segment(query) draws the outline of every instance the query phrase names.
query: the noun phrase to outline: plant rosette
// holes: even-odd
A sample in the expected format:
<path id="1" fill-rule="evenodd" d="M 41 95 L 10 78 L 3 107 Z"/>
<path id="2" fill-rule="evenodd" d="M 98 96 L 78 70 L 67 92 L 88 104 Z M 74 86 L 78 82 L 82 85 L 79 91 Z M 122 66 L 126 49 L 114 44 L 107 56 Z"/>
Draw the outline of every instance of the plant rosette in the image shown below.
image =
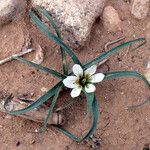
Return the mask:
<path id="1" fill-rule="evenodd" d="M 48 120 L 55 108 L 60 92 L 64 87 L 64 85 L 69 88 L 73 90 L 71 92 L 71 96 L 73 99 L 73 103 L 72 101 L 67 105 L 63 108 L 66 108 L 75 102 L 74 97 L 80 96 L 81 90 L 85 94 L 87 101 L 88 110 L 92 115 L 93 119 L 91 127 L 85 134 L 80 137 L 75 136 L 75 135 L 62 127 L 55 125 L 51 126 L 60 131 L 72 139 L 79 142 L 89 137 L 93 134 L 97 127 L 99 115 L 99 111 L 98 102 L 96 98 L 95 91 L 96 89 L 94 84 L 101 82 L 105 80 L 109 80 L 122 77 L 134 77 L 139 79 L 143 81 L 147 86 L 150 90 L 150 85 L 145 76 L 142 75 L 137 72 L 133 71 L 118 71 L 114 72 L 96 73 L 96 68 L 97 70 L 96 64 L 103 61 L 127 46 L 135 44 L 136 46 L 134 50 L 144 45 L 146 42 L 145 38 L 140 38 L 126 42 L 113 48 L 102 54 L 90 61 L 84 64 L 82 64 L 78 58 L 70 48 L 64 43 L 62 39 L 61 34 L 56 24 L 53 20 L 50 14 L 44 9 L 38 6 L 30 10 L 29 15 L 34 23 L 38 26 L 45 35 L 51 40 L 57 43 L 60 47 L 60 51 L 62 62 L 62 67 L 63 73 L 57 71 L 53 69 L 46 67 L 41 66 L 43 65 L 36 64 L 21 57 L 13 57 L 14 60 L 17 60 L 33 67 L 39 70 L 43 71 L 60 79 L 60 80 L 54 87 L 50 89 L 36 101 L 31 104 L 25 108 L 18 110 L 10 111 L 6 108 L 12 95 L 6 97 L 5 101 L 4 106 L 6 112 L 12 115 L 19 115 L 30 111 L 35 109 L 47 101 L 52 101 L 50 106 L 49 111 L 44 121 L 44 129 L 46 127 Z M 41 20 L 41 16 L 47 19 L 57 34 L 53 34 L 49 29 Z M 74 64 L 73 69 L 72 68 L 73 74 L 69 72 L 69 61 L 66 59 L 68 54 L 72 60 Z M 138 104 L 140 105 L 135 105 L 129 108 L 135 108 L 142 105 Z M 145 104 L 149 99 L 143 103 L 141 104 Z M 137 47 L 137 42 L 139 44 Z"/>

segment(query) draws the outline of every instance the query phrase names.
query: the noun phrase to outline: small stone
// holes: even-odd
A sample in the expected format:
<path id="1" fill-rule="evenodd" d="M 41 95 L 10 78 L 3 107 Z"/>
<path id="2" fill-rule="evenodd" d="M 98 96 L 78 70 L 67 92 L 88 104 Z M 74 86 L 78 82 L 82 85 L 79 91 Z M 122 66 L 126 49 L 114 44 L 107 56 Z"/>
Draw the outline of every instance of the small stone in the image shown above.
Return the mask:
<path id="1" fill-rule="evenodd" d="M 34 96 L 34 92 L 30 93 L 30 96 L 33 97 Z"/>
<path id="2" fill-rule="evenodd" d="M 36 130 L 33 132 L 38 133 L 39 132 L 38 129 L 34 129 Z"/>
<path id="3" fill-rule="evenodd" d="M 106 6 L 108 7 L 105 7 L 103 14 L 103 24 L 105 29 L 109 32 L 113 32 L 120 31 L 121 29 L 121 21 L 117 11 L 111 6 Z"/>
<path id="4" fill-rule="evenodd" d="M 11 21 L 15 19 L 20 17 L 23 13 L 27 5 L 26 0 L 0 0 L 0 25 L 2 25 L 6 24 Z"/>
<path id="5" fill-rule="evenodd" d="M 36 63 L 37 64 L 41 64 L 43 62 L 44 58 L 44 54 L 43 50 L 39 44 L 38 47 L 36 51 L 36 55 L 34 60 L 32 62 Z"/>
<path id="6" fill-rule="evenodd" d="M 5 119 L 11 119 L 13 117 L 11 115 L 7 115 L 6 114 Z"/>
<path id="7" fill-rule="evenodd" d="M 146 17 L 148 15 L 149 9 L 149 0 L 134 0 L 132 4 L 131 11 L 131 12 L 134 16 L 134 17 L 138 19 L 142 19 Z"/>
<path id="8" fill-rule="evenodd" d="M 42 87 L 41 90 L 44 94 L 45 93 L 49 91 L 48 90 L 46 87 Z"/>
<path id="9" fill-rule="evenodd" d="M 124 95 L 124 92 L 121 92 L 121 95 Z"/>

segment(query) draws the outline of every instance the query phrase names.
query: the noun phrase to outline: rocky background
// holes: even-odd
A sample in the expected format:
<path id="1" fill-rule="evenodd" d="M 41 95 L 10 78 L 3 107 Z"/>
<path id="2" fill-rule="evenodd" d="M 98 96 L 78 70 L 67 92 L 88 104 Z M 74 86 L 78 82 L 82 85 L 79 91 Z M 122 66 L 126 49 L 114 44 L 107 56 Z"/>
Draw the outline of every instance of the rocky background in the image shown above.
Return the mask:
<path id="1" fill-rule="evenodd" d="M 57 23 L 63 35 L 63 39 L 73 50 L 83 62 L 87 61 L 94 58 L 100 54 L 108 50 L 106 47 L 107 43 L 116 40 L 121 39 L 118 43 L 111 45 L 108 49 L 120 43 L 141 37 L 146 37 L 147 44 L 136 51 L 132 51 L 130 47 L 112 57 L 100 67 L 100 71 L 104 72 L 108 71 L 123 70 L 137 71 L 144 74 L 148 63 L 150 59 L 149 53 L 150 45 L 150 0 L 60 0 L 0 0 L 0 60 L 4 59 L 13 54 L 18 53 L 26 49 L 31 48 L 37 50 L 25 56 L 28 60 L 33 60 L 45 66 L 49 66 L 57 70 L 61 70 L 61 62 L 59 58 L 58 46 L 54 43 L 49 41 L 32 22 L 28 15 L 28 10 L 32 7 L 39 5 L 47 9 Z M 98 127 L 95 134 L 99 141 L 97 145 L 90 140 L 79 143 L 74 142 L 62 134 L 49 128 L 45 134 L 38 133 L 40 124 L 22 119 L 18 117 L 10 116 L 0 112 L 0 140 L 1 150 L 17 149 L 22 150 L 28 150 L 32 149 L 39 150 L 86 150 L 90 149 L 113 150 L 142 150 L 145 144 L 149 146 L 150 140 L 150 118 L 149 103 L 139 109 L 131 111 L 124 109 L 129 105 L 139 103 L 145 100 L 149 93 L 143 83 L 136 79 L 128 78 L 105 82 L 97 86 L 97 96 L 99 100 L 100 108 L 100 117 Z M 0 100 L 9 93 L 13 93 L 14 96 L 25 96 L 36 100 L 39 97 L 48 89 L 58 82 L 56 79 L 16 61 L 11 61 L 0 65 Z M 80 96 L 78 104 L 66 110 L 67 124 L 64 126 L 78 135 L 86 131 L 88 126 L 85 122 L 85 115 L 86 107 L 84 97 Z M 69 94 L 66 93 L 59 99 L 64 100 L 69 98 Z"/>
<path id="2" fill-rule="evenodd" d="M 77 48 L 84 45 L 87 40 L 90 36 L 91 29 L 95 20 L 101 17 L 103 24 L 105 28 L 108 32 L 115 32 L 119 30 L 121 30 L 121 22 L 125 18 L 120 18 L 116 9 L 111 6 L 104 7 L 106 3 L 106 0 L 93 0 L 95 1 L 87 0 L 75 0 L 77 1 L 71 0 L 32 0 L 31 3 L 30 7 L 42 6 L 43 7 L 50 12 L 50 13 L 53 17 L 57 23 L 58 27 L 59 27 L 63 34 L 63 38 L 67 43 L 69 45 L 74 48 Z M 8 0 L 4 1 L 0 1 L 0 24 L 1 26 L 6 24 L 17 19 L 21 19 L 21 17 L 24 17 L 26 11 L 28 6 L 26 0 Z M 127 3 L 131 3 L 130 10 L 129 10 L 133 17 L 140 20 L 140 19 L 144 19 L 148 15 L 149 11 L 149 0 L 132 0 L 132 2 L 128 1 L 125 2 Z M 120 4 L 122 3 L 121 1 Z M 128 13 L 130 12 L 125 12 Z"/>

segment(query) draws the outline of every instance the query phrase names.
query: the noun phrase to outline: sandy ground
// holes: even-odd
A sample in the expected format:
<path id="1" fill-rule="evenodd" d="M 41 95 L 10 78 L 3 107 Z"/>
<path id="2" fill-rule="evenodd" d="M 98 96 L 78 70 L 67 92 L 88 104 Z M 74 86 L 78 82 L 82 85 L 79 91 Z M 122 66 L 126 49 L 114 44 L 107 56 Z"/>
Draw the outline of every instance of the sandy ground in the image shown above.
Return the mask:
<path id="1" fill-rule="evenodd" d="M 96 93 L 100 107 L 100 116 L 97 130 L 96 130 L 94 135 L 101 141 L 102 147 L 99 146 L 95 149 L 108 150 L 142 150 L 145 143 L 150 143 L 150 110 L 149 112 L 150 103 L 138 109 L 131 111 L 125 109 L 127 106 L 139 103 L 145 100 L 149 94 L 148 90 L 142 82 L 133 78 L 122 78 L 103 82 L 97 86 Z M 87 150 L 92 149 L 93 143 L 89 140 L 79 143 L 74 142 L 64 135 L 50 128 L 49 127 L 45 134 L 35 133 L 35 131 L 40 129 L 41 125 L 37 123 L 17 117 L 8 115 L 0 112 L 0 140 L 1 150 L 58 150 Z M 25 44 L 26 41 L 30 36 L 32 40 L 32 47 L 36 48 L 38 44 L 43 48 L 45 55 L 42 65 L 51 67 L 60 71 L 61 69 L 61 63 L 58 48 L 54 43 L 50 42 L 30 21 L 28 17 L 24 20 L 9 24 L 0 29 L 0 60 L 10 55 L 20 51 Z M 128 4 L 121 2 L 110 0 L 107 5 L 111 5 L 120 12 L 119 14 L 123 22 L 123 30 L 114 34 L 106 32 L 99 18 L 94 25 L 91 34 L 91 38 L 84 48 L 74 51 L 83 63 L 84 62 L 95 57 L 104 52 L 104 47 L 107 42 L 117 39 L 124 36 L 126 41 L 140 37 L 144 37 L 147 31 L 146 26 L 148 25 L 150 17 L 140 21 L 133 18 L 130 14 L 128 10 L 129 9 Z M 13 61 L 0 66 L 0 98 L 2 99 L 4 95 L 11 93 L 15 96 L 27 94 L 27 95 L 34 94 L 33 98 L 36 99 L 44 93 L 41 91 L 41 87 L 50 88 L 59 81 L 57 79 L 42 72 L 36 70 L 17 61 Z M 126 48 L 109 59 L 106 63 L 101 66 L 100 70 L 104 72 L 109 71 L 122 70 L 137 71 L 144 74 L 146 68 L 146 64 L 150 59 L 149 51 L 150 43 L 147 43 L 146 45 L 133 52 L 130 48 Z M 78 135 L 86 131 L 89 126 L 85 121 L 85 117 L 86 105 L 84 97 L 80 97 L 75 105 L 65 111 L 67 119 L 66 128 Z M 35 56 L 34 52 L 25 56 L 28 60 L 33 60 Z M 61 95 L 60 99 L 64 100 L 69 97 L 69 93 Z"/>

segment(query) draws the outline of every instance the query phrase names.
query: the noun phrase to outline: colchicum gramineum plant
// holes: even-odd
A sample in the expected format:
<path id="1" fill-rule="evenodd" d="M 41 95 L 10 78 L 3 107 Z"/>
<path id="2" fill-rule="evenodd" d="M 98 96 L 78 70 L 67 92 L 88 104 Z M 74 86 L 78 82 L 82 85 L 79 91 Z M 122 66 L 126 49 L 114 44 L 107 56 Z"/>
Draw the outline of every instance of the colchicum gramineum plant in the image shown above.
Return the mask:
<path id="1" fill-rule="evenodd" d="M 72 89 L 71 94 L 72 98 L 79 96 L 82 91 L 85 95 L 87 100 L 87 104 L 89 111 L 92 115 L 93 119 L 91 128 L 87 132 L 87 133 L 80 137 L 80 138 L 76 136 L 62 127 L 54 125 L 51 125 L 58 130 L 62 132 L 74 140 L 79 142 L 87 138 L 93 134 L 97 127 L 99 115 L 99 109 L 98 104 L 95 93 L 96 88 L 94 84 L 107 80 L 122 77 L 126 77 L 128 76 L 137 78 L 145 82 L 145 83 L 150 90 L 150 85 L 146 78 L 142 75 L 136 72 L 132 71 L 118 71 L 114 72 L 96 73 L 96 68 L 97 70 L 96 64 L 108 58 L 113 54 L 126 47 L 133 44 L 140 42 L 140 43 L 135 49 L 145 44 L 146 42 L 144 38 L 139 38 L 122 44 L 100 55 L 96 58 L 84 64 L 83 65 L 73 52 L 63 41 L 59 30 L 57 26 L 48 12 L 40 7 L 37 7 L 30 10 L 29 14 L 34 23 L 38 26 L 49 39 L 56 42 L 60 46 L 60 50 L 62 62 L 63 73 L 58 72 L 50 68 L 44 67 L 29 61 L 21 57 L 15 57 L 12 59 L 18 60 L 24 63 L 34 67 L 39 70 L 41 70 L 56 77 L 61 80 L 51 89 L 42 96 L 36 101 L 27 107 L 23 109 L 12 111 L 7 110 L 7 105 L 11 97 L 9 96 L 7 97 L 5 102 L 4 107 L 7 112 L 12 115 L 19 115 L 25 113 L 34 109 L 38 107 L 48 100 L 52 102 L 47 116 L 44 123 L 44 127 L 46 127 L 47 122 L 53 111 L 60 93 L 62 89 L 66 86 L 68 88 Z M 53 34 L 45 24 L 40 20 L 40 14 L 47 19 L 55 30 L 57 34 Z M 73 74 L 72 72 L 68 73 L 68 63 L 66 55 L 69 55 L 74 63 L 73 70 L 72 68 Z"/>

